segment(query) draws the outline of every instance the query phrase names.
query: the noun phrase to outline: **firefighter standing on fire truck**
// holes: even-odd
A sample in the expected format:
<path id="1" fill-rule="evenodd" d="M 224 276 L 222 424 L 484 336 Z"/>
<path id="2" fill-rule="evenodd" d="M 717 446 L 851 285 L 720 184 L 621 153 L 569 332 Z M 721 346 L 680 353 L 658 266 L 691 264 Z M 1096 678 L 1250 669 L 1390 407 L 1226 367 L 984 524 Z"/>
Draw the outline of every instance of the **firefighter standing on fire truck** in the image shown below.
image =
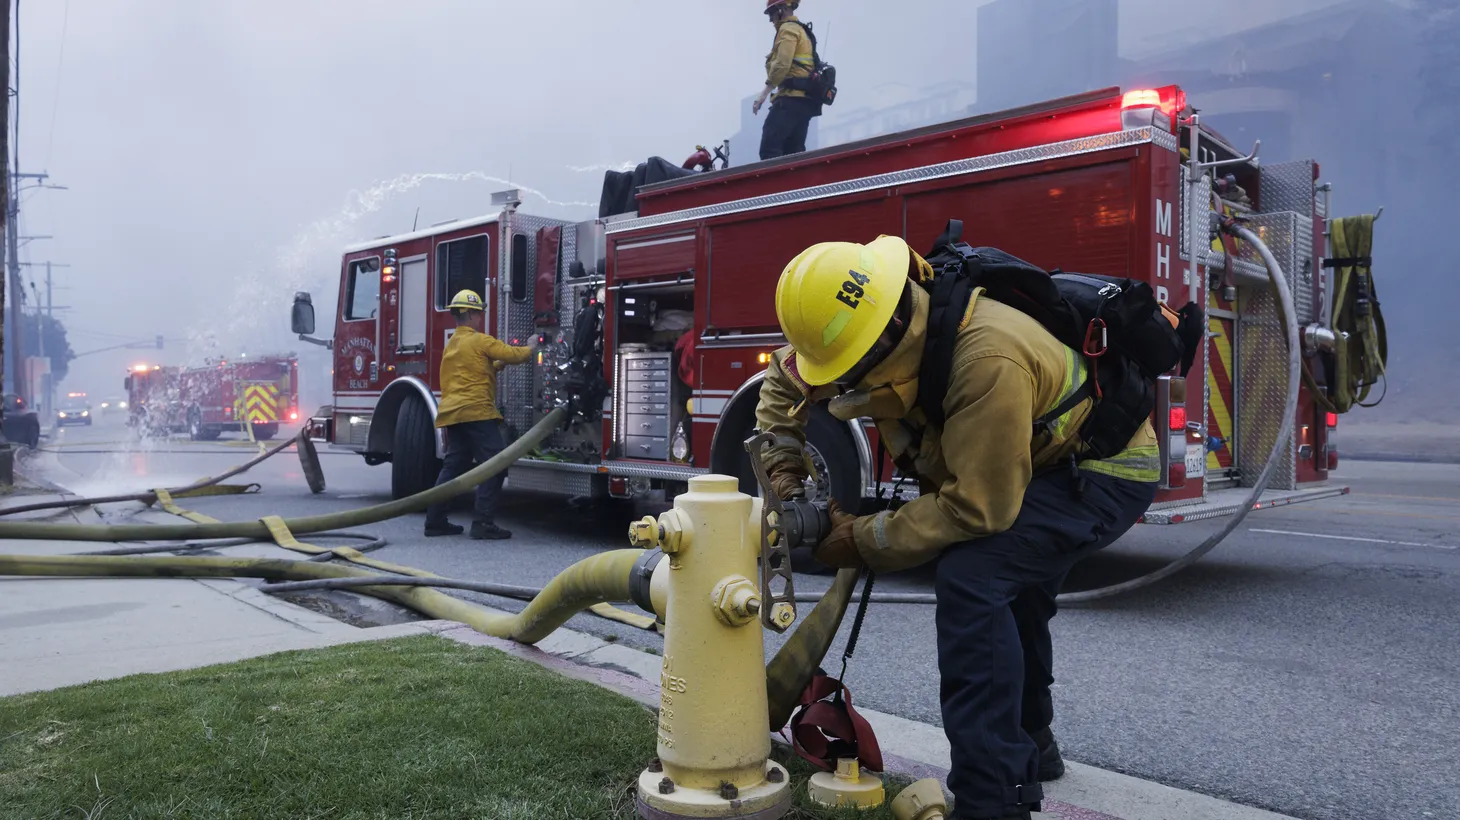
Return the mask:
<path id="1" fill-rule="evenodd" d="M 468 471 L 474 461 L 485 462 L 504 448 L 503 421 L 496 399 L 496 374 L 504 365 L 528 362 L 535 349 L 535 341 L 523 347 L 509 345 L 472 327 L 474 316 L 485 311 L 481 297 L 472 290 L 462 290 L 456 294 L 448 306 L 456 322 L 456 328 L 445 349 L 439 370 L 442 393 L 435 426 L 445 429 L 446 450 L 437 485 L 445 483 Z M 495 524 L 494 518 L 498 497 L 506 475 L 505 470 L 477 486 L 470 537 L 479 540 L 510 539 L 511 533 Z M 448 502 L 428 507 L 424 535 L 431 537 L 462 534 L 464 527 L 448 522 Z"/>
<path id="2" fill-rule="evenodd" d="M 805 151 L 810 120 L 821 113 L 820 104 L 807 97 L 806 91 L 788 87 L 789 81 L 810 77 L 815 64 L 813 43 L 806 30 L 794 13 L 800 0 L 768 0 L 765 13 L 777 31 L 772 50 L 766 59 L 767 82 L 753 105 L 753 113 L 757 114 L 774 92 L 771 109 L 764 124 L 760 152 L 762 160 Z"/>
<path id="3" fill-rule="evenodd" d="M 813 404 L 827 400 L 830 414 L 845 421 L 870 416 L 899 467 L 919 478 L 924 494 L 896 510 L 857 518 L 832 505 L 833 527 L 814 554 L 824 564 L 889 572 L 936 560 L 937 630 L 943 720 L 953 756 L 949 780 L 958 818 L 1026 818 L 1042 798 L 1041 780 L 1057 779 L 1065 769 L 1052 733 L 1050 620 L 1063 578 L 1076 561 L 1111 543 L 1135 524 L 1154 498 L 1159 475 L 1156 438 L 1148 420 L 1123 451 L 1107 460 L 1070 462 L 1084 447 L 1077 434 L 1092 405 L 1085 399 L 1037 436 L 1032 421 L 1057 406 L 1085 382 L 1084 363 L 1032 317 L 974 292 L 957 333 L 940 431 L 916 404 L 931 296 L 911 279 L 932 275 L 931 266 L 900 238 L 883 236 L 869 244 L 823 243 L 808 248 L 784 269 L 775 295 L 778 319 L 790 345 L 775 352 L 760 393 L 757 427 L 778 437 L 767 464 L 777 494 L 787 498 L 804 485 L 804 430 Z M 838 299 L 848 281 L 861 298 Z"/>

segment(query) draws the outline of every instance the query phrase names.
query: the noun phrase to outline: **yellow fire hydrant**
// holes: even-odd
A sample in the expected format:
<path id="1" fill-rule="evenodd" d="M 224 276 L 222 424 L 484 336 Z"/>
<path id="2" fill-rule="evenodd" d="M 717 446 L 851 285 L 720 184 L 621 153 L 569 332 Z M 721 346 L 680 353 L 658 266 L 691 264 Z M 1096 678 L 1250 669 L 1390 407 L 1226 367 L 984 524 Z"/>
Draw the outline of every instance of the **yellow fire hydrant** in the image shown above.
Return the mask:
<path id="1" fill-rule="evenodd" d="M 639 815 L 647 820 L 702 818 L 771 820 L 782 817 L 791 807 L 789 772 L 769 758 L 771 746 L 768 724 L 763 635 L 759 620 L 762 598 L 756 581 L 760 519 L 757 501 L 739 491 L 736 478 L 708 474 L 690 479 L 688 492 L 675 498 L 674 508 L 655 519 L 648 517 L 630 526 L 630 539 L 637 547 L 658 547 L 667 557 L 668 570 L 657 751 L 658 756 L 639 777 L 637 805 Z"/>

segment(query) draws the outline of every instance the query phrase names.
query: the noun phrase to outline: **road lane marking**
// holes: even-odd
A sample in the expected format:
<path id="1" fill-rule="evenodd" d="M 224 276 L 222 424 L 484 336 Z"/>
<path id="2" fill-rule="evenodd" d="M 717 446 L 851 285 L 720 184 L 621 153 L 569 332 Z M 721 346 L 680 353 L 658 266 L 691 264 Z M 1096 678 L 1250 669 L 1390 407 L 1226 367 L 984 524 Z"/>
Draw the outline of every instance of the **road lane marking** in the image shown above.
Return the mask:
<path id="1" fill-rule="evenodd" d="M 1434 497 L 1394 494 L 1377 493 L 1360 491 L 1352 494 L 1358 496 L 1385 498 L 1397 499 L 1438 501 L 1454 503 L 1460 503 L 1460 497 Z"/>
<path id="2" fill-rule="evenodd" d="M 1335 535 L 1281 530 L 1251 528 L 1249 532 L 1258 533 L 1307 537 L 1334 540 L 1338 540 L 1415 547 L 1420 547 L 1452 551 L 1460 550 L 1460 546 L 1401 541 L 1360 537 Z"/>

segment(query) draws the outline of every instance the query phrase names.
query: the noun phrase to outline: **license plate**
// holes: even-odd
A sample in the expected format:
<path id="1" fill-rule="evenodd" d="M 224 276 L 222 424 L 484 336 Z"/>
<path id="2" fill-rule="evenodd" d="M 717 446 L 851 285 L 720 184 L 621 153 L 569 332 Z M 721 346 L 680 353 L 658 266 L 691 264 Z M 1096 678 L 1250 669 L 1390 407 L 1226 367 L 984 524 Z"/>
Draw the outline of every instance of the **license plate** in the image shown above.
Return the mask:
<path id="1" fill-rule="evenodd" d="M 1185 457 L 1187 479 L 1204 476 L 1206 461 L 1206 451 L 1204 445 L 1188 445 Z"/>

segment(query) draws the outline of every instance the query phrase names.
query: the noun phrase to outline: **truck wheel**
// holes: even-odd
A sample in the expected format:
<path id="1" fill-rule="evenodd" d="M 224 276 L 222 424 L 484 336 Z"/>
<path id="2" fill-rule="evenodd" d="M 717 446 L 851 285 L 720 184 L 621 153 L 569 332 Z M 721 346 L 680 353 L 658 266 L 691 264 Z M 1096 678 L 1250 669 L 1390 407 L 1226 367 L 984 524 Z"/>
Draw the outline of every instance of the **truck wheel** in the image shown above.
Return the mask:
<path id="1" fill-rule="evenodd" d="M 441 463 L 435 453 L 435 430 L 430 412 L 422 400 L 410 396 L 401 406 L 394 431 L 392 461 L 392 497 L 398 500 L 433 487 L 441 468 Z"/>
<path id="2" fill-rule="evenodd" d="M 806 451 L 816 470 L 817 478 L 807 484 L 806 492 L 808 500 L 821 501 L 833 496 L 842 508 L 850 512 L 859 509 L 862 496 L 862 485 L 860 467 L 854 444 L 844 423 L 837 420 L 820 407 L 815 407 L 806 427 Z M 742 492 L 756 496 L 761 494 L 750 466 L 749 457 L 742 448 L 737 447 L 736 468 L 735 473 L 740 480 Z M 751 434 L 748 428 L 739 438 L 743 440 Z"/>
<path id="3" fill-rule="evenodd" d="M 279 427 L 277 423 L 255 423 L 253 426 L 253 432 L 255 440 L 269 440 L 273 438 L 277 435 Z"/>
<path id="4" fill-rule="evenodd" d="M 201 421 L 201 413 L 195 409 L 188 414 L 188 431 L 190 439 L 194 441 L 199 441 L 206 440 L 205 431 Z"/>

